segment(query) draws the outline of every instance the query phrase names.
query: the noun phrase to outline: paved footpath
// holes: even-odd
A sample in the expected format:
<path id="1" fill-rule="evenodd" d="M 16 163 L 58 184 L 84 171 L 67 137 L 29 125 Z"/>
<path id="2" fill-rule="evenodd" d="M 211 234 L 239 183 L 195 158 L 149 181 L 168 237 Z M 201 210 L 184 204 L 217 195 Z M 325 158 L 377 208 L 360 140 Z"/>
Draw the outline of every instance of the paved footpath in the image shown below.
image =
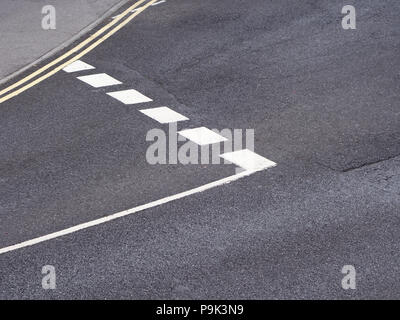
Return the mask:
<path id="1" fill-rule="evenodd" d="M 109 14 L 128 1 L 124 0 L 18 0 L 1 0 L 0 9 L 0 30 L 1 34 L 0 57 L 0 82 L 7 77 L 15 72 L 37 60 L 47 53 L 51 54 L 67 44 L 81 33 L 91 29 L 90 25 L 96 24 L 103 15 Z M 56 30 L 44 30 L 42 27 L 42 19 L 47 15 L 42 13 L 42 8 L 47 5 L 52 5 L 56 10 Z"/>

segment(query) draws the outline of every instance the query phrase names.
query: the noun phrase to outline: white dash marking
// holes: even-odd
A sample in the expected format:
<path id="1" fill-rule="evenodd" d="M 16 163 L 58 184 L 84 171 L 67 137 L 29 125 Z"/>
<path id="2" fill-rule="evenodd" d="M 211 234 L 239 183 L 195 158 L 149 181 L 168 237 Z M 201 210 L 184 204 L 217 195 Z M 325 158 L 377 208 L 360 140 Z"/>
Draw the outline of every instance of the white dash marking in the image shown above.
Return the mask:
<path id="1" fill-rule="evenodd" d="M 133 13 L 137 11 L 143 7 L 139 7 L 139 8 L 134 9 L 129 12 L 129 13 Z M 121 14 L 115 16 L 113 16 L 112 19 L 114 19 L 118 18 Z"/>
<path id="2" fill-rule="evenodd" d="M 246 170 L 261 170 L 273 167 L 277 165 L 276 163 L 261 156 L 248 149 L 231 152 L 220 155 L 223 158 Z"/>
<path id="3" fill-rule="evenodd" d="M 151 5 L 151 6 L 155 6 L 166 2 L 166 0 L 162 0 L 157 2 L 156 2 Z"/>
<path id="4" fill-rule="evenodd" d="M 77 78 L 82 81 L 96 88 L 121 84 L 123 83 L 110 76 L 104 73 L 99 73 L 101 74 L 96 74 L 78 77 Z"/>
<path id="5" fill-rule="evenodd" d="M 80 60 L 76 60 L 64 68 L 62 70 L 68 73 L 77 72 L 87 70 L 95 69 L 96 68 Z"/>
<path id="6" fill-rule="evenodd" d="M 84 223 L 65 229 L 16 244 L 2 248 L 0 248 L 0 254 L 2 254 L 26 247 L 34 245 L 57 238 L 70 234 L 114 220 L 123 217 L 151 208 L 159 206 L 172 201 L 176 200 L 198 193 L 235 181 L 246 176 L 249 176 L 257 171 L 245 171 L 210 183 L 209 183 L 199 187 L 154 201 L 143 205 L 138 206 L 128 210 L 120 212 Z"/>
<path id="7" fill-rule="evenodd" d="M 127 89 L 129 90 L 124 90 L 120 91 L 112 92 L 106 94 L 120 101 L 125 104 L 135 104 L 149 102 L 154 101 L 137 91 L 133 89 Z"/>
<path id="8" fill-rule="evenodd" d="M 151 5 L 151 6 L 155 6 L 166 2 L 166 0 L 162 0 L 157 2 L 156 2 Z M 132 13 L 133 13 L 141 9 L 143 7 L 139 7 L 139 8 L 134 9 L 129 12 Z M 118 16 L 113 16 L 112 19 L 114 19 L 120 16 L 121 15 L 116 15 Z"/>
<path id="9" fill-rule="evenodd" d="M 168 123 L 173 123 L 175 122 L 189 120 L 188 118 L 173 110 L 169 108 L 164 106 L 165 107 L 161 107 L 146 109 L 141 110 L 139 111 L 151 118 L 163 124 Z"/>
<path id="10" fill-rule="evenodd" d="M 229 140 L 224 137 L 220 135 L 205 127 L 200 127 L 198 128 L 188 129 L 177 132 L 184 137 L 201 146 L 206 145 L 223 142 Z"/>

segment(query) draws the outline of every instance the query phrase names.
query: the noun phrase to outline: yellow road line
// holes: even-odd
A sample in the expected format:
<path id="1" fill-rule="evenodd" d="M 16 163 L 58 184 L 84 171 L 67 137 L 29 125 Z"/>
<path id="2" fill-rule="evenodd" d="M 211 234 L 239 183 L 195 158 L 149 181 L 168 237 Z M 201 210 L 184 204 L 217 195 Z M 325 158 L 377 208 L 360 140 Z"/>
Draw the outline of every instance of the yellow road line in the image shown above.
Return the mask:
<path id="1" fill-rule="evenodd" d="M 12 90 L 33 78 L 42 73 L 46 70 L 60 62 L 79 50 L 95 39 L 109 29 L 119 21 L 127 15 L 134 9 L 147 0 L 139 0 L 134 4 L 127 9 L 111 22 L 104 26 L 95 33 L 58 58 L 49 63 L 31 74 L 27 76 L 15 83 L 4 89 L 0 91 L 0 96 Z"/>
<path id="2" fill-rule="evenodd" d="M 110 37 L 127 24 L 134 18 L 158 0 L 152 0 L 140 8 L 134 13 L 114 28 L 87 48 L 72 58 L 56 68 L 21 88 L 15 91 L 14 91 L 0 99 L 0 104 L 16 96 L 39 83 L 53 75 L 71 63 L 79 59 L 86 54 L 91 51 L 100 44 Z"/>

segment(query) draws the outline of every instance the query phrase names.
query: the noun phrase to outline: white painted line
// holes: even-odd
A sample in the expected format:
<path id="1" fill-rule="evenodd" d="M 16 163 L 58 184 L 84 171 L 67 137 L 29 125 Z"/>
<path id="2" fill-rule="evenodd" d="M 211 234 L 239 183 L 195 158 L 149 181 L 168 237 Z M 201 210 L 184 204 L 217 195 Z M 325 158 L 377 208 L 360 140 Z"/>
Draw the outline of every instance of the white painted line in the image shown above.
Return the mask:
<path id="1" fill-rule="evenodd" d="M 119 81 L 108 75 L 104 73 L 99 73 L 101 74 L 96 74 L 78 77 L 77 78 L 82 81 L 96 88 L 121 84 L 123 83 Z"/>
<path id="2" fill-rule="evenodd" d="M 155 6 L 166 2 L 166 0 L 162 0 L 157 2 L 156 2 L 151 5 L 151 6 Z"/>
<path id="3" fill-rule="evenodd" d="M 52 233 L 26 241 L 0 249 L 0 254 L 2 254 L 26 247 L 34 245 L 57 238 L 70 234 L 120 218 L 151 208 L 176 200 L 198 193 L 235 181 L 239 179 L 257 172 L 258 171 L 246 171 L 215 181 L 196 188 L 167 197 L 124 211 L 116 213 L 111 215 L 78 225 L 56 232 Z"/>
<path id="4" fill-rule="evenodd" d="M 248 149 L 231 152 L 220 155 L 223 158 L 246 170 L 261 170 L 273 167 L 277 165 L 276 163 L 261 156 Z"/>
<path id="5" fill-rule="evenodd" d="M 166 0 L 163 0 L 156 2 L 152 4 L 151 5 L 151 6 L 155 6 L 166 2 Z M 139 8 L 134 9 L 129 12 L 131 13 L 135 12 L 141 9 L 143 7 L 139 7 Z M 117 16 L 113 16 L 112 19 L 114 19 L 120 16 L 118 14 Z"/>
<path id="6" fill-rule="evenodd" d="M 64 68 L 63 67 L 63 71 L 69 73 L 81 71 L 94 69 L 96 68 L 80 60 L 76 60 Z"/>
<path id="7" fill-rule="evenodd" d="M 198 128 L 188 129 L 178 132 L 179 134 L 188 139 L 201 146 L 206 145 L 227 141 L 228 139 L 220 135 L 205 127 L 200 127 Z"/>
<path id="8" fill-rule="evenodd" d="M 168 123 L 173 123 L 175 122 L 189 120 L 188 118 L 173 110 L 169 108 L 164 106 L 165 107 L 161 107 L 146 109 L 138 110 L 143 113 L 149 117 L 163 124 Z"/>
<path id="9" fill-rule="evenodd" d="M 137 8 L 133 10 L 130 11 L 130 13 L 136 12 L 137 11 L 143 7 L 138 7 L 140 8 Z M 113 16 L 112 19 L 115 19 L 119 17 L 121 15 L 115 15 L 117 16 Z"/>
<path id="10" fill-rule="evenodd" d="M 112 92 L 106 94 L 120 101 L 125 104 L 135 104 L 149 102 L 154 101 L 137 91 L 133 89 L 127 89 L 129 90 L 124 90 L 120 91 Z"/>

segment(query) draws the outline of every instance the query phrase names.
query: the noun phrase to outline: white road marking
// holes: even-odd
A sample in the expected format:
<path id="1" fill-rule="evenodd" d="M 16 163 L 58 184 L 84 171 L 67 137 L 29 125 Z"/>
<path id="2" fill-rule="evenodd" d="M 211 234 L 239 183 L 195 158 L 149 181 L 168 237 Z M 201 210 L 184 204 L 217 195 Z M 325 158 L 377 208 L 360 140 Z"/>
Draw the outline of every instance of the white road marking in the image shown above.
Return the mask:
<path id="1" fill-rule="evenodd" d="M 162 0 L 157 2 L 156 2 L 151 5 L 151 6 L 155 6 L 166 2 L 166 0 Z M 134 9 L 129 12 L 131 13 L 135 12 L 141 9 L 143 7 L 139 7 L 139 8 Z M 113 16 L 112 19 L 114 19 L 120 16 L 118 14 L 117 16 Z"/>
<path id="2" fill-rule="evenodd" d="M 261 170 L 273 167 L 277 165 L 276 163 L 261 156 L 248 149 L 231 152 L 220 155 L 220 157 L 225 159 L 246 170 Z"/>
<path id="3" fill-rule="evenodd" d="M 205 127 L 200 127 L 198 128 L 188 129 L 177 132 L 184 137 L 201 146 L 206 145 L 227 141 L 228 139 L 220 135 Z"/>
<path id="4" fill-rule="evenodd" d="M 113 92 L 109 92 L 106 94 L 116 99 L 125 104 L 135 104 L 149 102 L 154 101 L 137 91 L 133 89 L 127 89 L 129 90 L 125 90 Z"/>
<path id="5" fill-rule="evenodd" d="M 96 68 L 80 60 L 76 60 L 64 68 L 63 67 L 63 71 L 69 73 L 81 71 L 94 69 Z"/>
<path id="6" fill-rule="evenodd" d="M 226 184 L 265 169 L 276 166 L 276 163 L 265 158 L 249 150 L 245 149 L 220 155 L 223 158 L 245 169 L 245 171 L 236 174 L 204 185 L 196 188 L 167 197 L 127 210 L 116 213 L 49 234 L 6 247 L 0 249 L 0 254 L 31 246 L 70 234 L 123 217 L 176 200 Z M 229 140 L 205 127 L 198 128 L 188 129 L 179 132 L 179 134 L 199 145 L 208 145 Z M 145 109 L 139 111 L 161 123 L 168 123 L 189 120 L 188 118 L 178 113 L 167 107 L 161 107 L 157 108 Z M 110 96 L 126 104 L 134 104 L 154 101 L 134 89 L 125 90 L 106 93 Z M 96 88 L 115 85 L 123 83 L 104 73 L 78 77 L 76 78 Z M 94 67 L 80 60 L 77 60 L 62 69 L 68 73 L 94 69 Z M 162 0 L 151 5 L 154 6 L 166 2 L 166 0 Z M 140 7 L 130 12 L 137 11 L 144 7 Z"/>
<path id="7" fill-rule="evenodd" d="M 0 249 L 0 254 L 2 254 L 26 247 L 34 245 L 57 238 L 70 234 L 114 220 L 123 217 L 151 208 L 176 200 L 198 193 L 238 180 L 239 179 L 252 174 L 260 170 L 254 171 L 246 171 L 221 179 L 187 191 L 170 196 L 124 211 L 116 213 L 111 215 L 74 226 L 57 232 L 52 233 L 26 241 Z"/>
<path id="8" fill-rule="evenodd" d="M 151 6 L 155 6 L 166 2 L 166 0 L 162 0 L 160 1 L 159 1 L 151 5 Z"/>
<path id="9" fill-rule="evenodd" d="M 123 83 L 119 81 L 108 75 L 104 73 L 99 73 L 101 74 L 96 74 L 84 76 L 76 77 L 80 80 L 96 88 L 121 84 Z"/>
<path id="10" fill-rule="evenodd" d="M 163 124 L 189 120 L 188 118 L 173 110 L 167 107 L 163 106 L 164 107 L 160 107 L 147 109 L 138 110 L 143 113 L 149 117 Z"/>

